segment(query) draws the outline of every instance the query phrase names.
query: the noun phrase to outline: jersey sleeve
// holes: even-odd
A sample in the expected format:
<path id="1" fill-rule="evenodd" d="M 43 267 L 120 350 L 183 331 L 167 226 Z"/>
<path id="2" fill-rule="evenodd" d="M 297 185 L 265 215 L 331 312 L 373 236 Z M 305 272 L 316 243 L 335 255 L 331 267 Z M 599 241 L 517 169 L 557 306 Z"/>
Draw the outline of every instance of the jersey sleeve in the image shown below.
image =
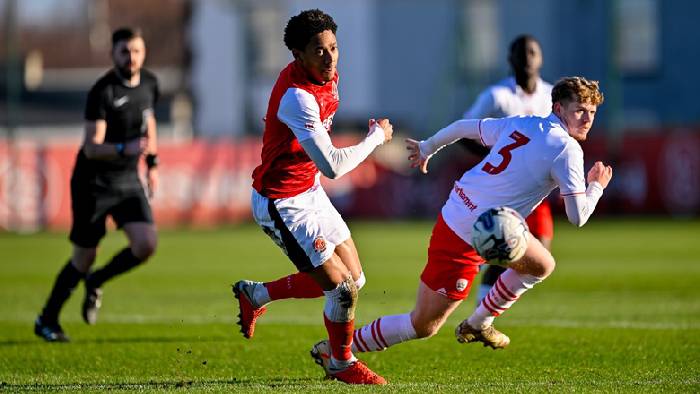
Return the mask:
<path id="1" fill-rule="evenodd" d="M 493 116 L 494 110 L 495 101 L 492 93 L 490 88 L 479 95 L 476 100 L 473 104 L 463 115 L 463 119 L 480 119 Z"/>
<path id="2" fill-rule="evenodd" d="M 106 100 L 104 96 L 104 89 L 97 84 L 91 88 L 91 89 L 88 93 L 84 116 L 86 120 L 91 121 L 102 120 L 106 119 Z"/>
<path id="3" fill-rule="evenodd" d="M 319 107 L 313 95 L 301 89 L 291 87 L 282 97 L 278 111 L 278 118 L 291 129 L 297 139 L 308 155 L 314 162 L 323 175 L 332 179 L 337 179 L 356 167 L 378 146 L 384 142 L 384 131 L 376 123 L 372 125 L 366 138 L 358 144 L 340 149 L 333 146 L 332 142 L 328 133 L 320 120 Z"/>
<path id="4" fill-rule="evenodd" d="M 310 138 L 312 133 L 321 133 L 328 134 L 320 118 L 320 109 L 313 95 L 305 90 L 297 88 L 290 88 L 285 93 L 281 99 L 277 115 L 279 120 L 290 128 L 299 142 L 303 141 Z"/>
<path id="5" fill-rule="evenodd" d="M 583 152 L 579 144 L 573 141 L 569 141 L 565 146 L 562 152 L 554 161 L 551 174 L 560 188 L 560 193 L 563 197 L 567 196 L 580 194 L 583 195 L 586 191 L 586 187 L 583 166 Z"/>
<path id="6" fill-rule="evenodd" d="M 511 118 L 487 118 L 481 120 L 478 125 L 479 136 L 481 144 L 488 147 L 493 146 L 498 140 L 504 130 L 511 131 L 508 126 L 511 124 Z"/>

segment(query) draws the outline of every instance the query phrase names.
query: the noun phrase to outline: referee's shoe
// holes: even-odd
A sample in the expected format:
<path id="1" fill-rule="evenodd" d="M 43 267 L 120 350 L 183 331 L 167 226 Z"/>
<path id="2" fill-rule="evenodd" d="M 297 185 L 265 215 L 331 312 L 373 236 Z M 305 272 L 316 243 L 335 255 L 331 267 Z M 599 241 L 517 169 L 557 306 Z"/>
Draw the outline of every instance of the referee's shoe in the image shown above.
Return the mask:
<path id="1" fill-rule="evenodd" d="M 83 301 L 81 312 L 83 319 L 87 324 L 92 325 L 96 324 L 99 309 L 100 309 L 102 302 L 102 290 L 97 287 L 92 287 L 88 285 L 86 280 L 85 289 L 85 297 Z"/>
<path id="2" fill-rule="evenodd" d="M 68 336 L 64 332 L 60 325 L 56 322 L 44 322 L 40 315 L 35 321 L 34 328 L 34 333 L 39 337 L 43 339 L 48 342 L 69 342 L 70 340 Z"/>

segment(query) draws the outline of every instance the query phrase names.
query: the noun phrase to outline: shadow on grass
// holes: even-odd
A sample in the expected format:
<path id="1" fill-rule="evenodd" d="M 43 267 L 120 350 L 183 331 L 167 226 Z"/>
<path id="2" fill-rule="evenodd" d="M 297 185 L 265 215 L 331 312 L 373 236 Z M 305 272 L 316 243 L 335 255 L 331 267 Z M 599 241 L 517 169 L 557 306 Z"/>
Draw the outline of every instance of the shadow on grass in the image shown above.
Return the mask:
<path id="1" fill-rule="evenodd" d="M 259 381 L 247 379 L 239 379 L 235 378 L 229 379 L 197 380 L 198 381 L 188 380 L 156 381 L 125 383 L 76 383 L 54 384 L 11 384 L 4 382 L 0 382 L 0 391 L 37 391 L 41 392 L 56 391 L 79 391 L 138 390 L 177 389 L 181 388 L 192 389 L 226 386 L 236 387 L 247 386 L 274 388 L 281 388 L 306 387 L 313 384 L 321 383 L 321 380 L 312 378 L 292 378 L 272 377 Z"/>
<path id="2" fill-rule="evenodd" d="M 57 345 L 57 346 L 74 344 L 78 345 L 83 344 L 94 344 L 145 343 L 168 343 L 191 342 L 203 343 L 210 342 L 221 342 L 230 341 L 232 337 L 224 336 L 212 336 L 208 337 L 196 336 L 189 336 L 187 337 L 119 337 L 101 338 L 79 339 L 73 339 L 67 343 L 48 343 L 38 338 L 32 339 L 0 340 L 0 347 L 4 347 L 20 345 Z"/>

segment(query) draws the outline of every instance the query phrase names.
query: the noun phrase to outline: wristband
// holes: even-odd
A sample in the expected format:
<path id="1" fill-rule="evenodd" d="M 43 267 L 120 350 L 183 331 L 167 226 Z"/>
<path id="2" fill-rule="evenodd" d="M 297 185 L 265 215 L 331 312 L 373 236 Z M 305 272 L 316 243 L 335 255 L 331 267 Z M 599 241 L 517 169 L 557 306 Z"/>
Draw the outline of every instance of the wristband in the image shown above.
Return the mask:
<path id="1" fill-rule="evenodd" d="M 147 154 L 145 158 L 145 161 L 148 169 L 150 169 L 154 168 L 158 166 L 159 162 L 157 154 Z"/>
<path id="2" fill-rule="evenodd" d="M 125 148 L 125 144 L 123 143 L 117 143 L 116 145 L 115 143 L 116 152 L 118 156 L 123 157 L 125 156 L 124 152 Z"/>

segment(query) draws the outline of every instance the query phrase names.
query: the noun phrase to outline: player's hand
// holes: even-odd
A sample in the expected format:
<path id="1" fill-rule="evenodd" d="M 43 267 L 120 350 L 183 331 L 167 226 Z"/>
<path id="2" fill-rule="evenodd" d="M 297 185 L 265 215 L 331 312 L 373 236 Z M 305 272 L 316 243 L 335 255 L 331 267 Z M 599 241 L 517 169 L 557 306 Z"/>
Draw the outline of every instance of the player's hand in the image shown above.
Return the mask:
<path id="1" fill-rule="evenodd" d="M 612 167 L 608 165 L 604 165 L 601 161 L 596 161 L 592 167 L 589 171 L 587 175 L 587 179 L 588 183 L 594 182 L 598 182 L 603 188 L 606 188 L 610 181 L 612 177 Z"/>
<path id="2" fill-rule="evenodd" d="M 388 119 L 381 118 L 377 120 L 373 119 L 369 119 L 369 124 L 370 130 L 374 124 L 383 129 L 384 135 L 384 144 L 392 140 L 393 134 L 393 126 Z"/>
<path id="3" fill-rule="evenodd" d="M 153 198 L 158 187 L 158 174 L 157 167 L 156 169 L 155 167 L 148 170 L 147 173 L 148 198 L 151 199 Z"/>
<path id="4" fill-rule="evenodd" d="M 423 174 L 427 174 L 427 166 L 430 156 L 423 156 L 420 151 L 420 142 L 410 138 L 405 140 L 406 144 L 406 148 L 409 152 L 408 160 L 410 161 L 410 167 L 414 168 L 418 167 Z"/>
<path id="5" fill-rule="evenodd" d="M 143 154 L 146 149 L 148 145 L 148 139 L 145 137 L 140 137 L 131 140 L 125 143 L 124 148 L 124 155 L 129 156 L 137 156 Z"/>

